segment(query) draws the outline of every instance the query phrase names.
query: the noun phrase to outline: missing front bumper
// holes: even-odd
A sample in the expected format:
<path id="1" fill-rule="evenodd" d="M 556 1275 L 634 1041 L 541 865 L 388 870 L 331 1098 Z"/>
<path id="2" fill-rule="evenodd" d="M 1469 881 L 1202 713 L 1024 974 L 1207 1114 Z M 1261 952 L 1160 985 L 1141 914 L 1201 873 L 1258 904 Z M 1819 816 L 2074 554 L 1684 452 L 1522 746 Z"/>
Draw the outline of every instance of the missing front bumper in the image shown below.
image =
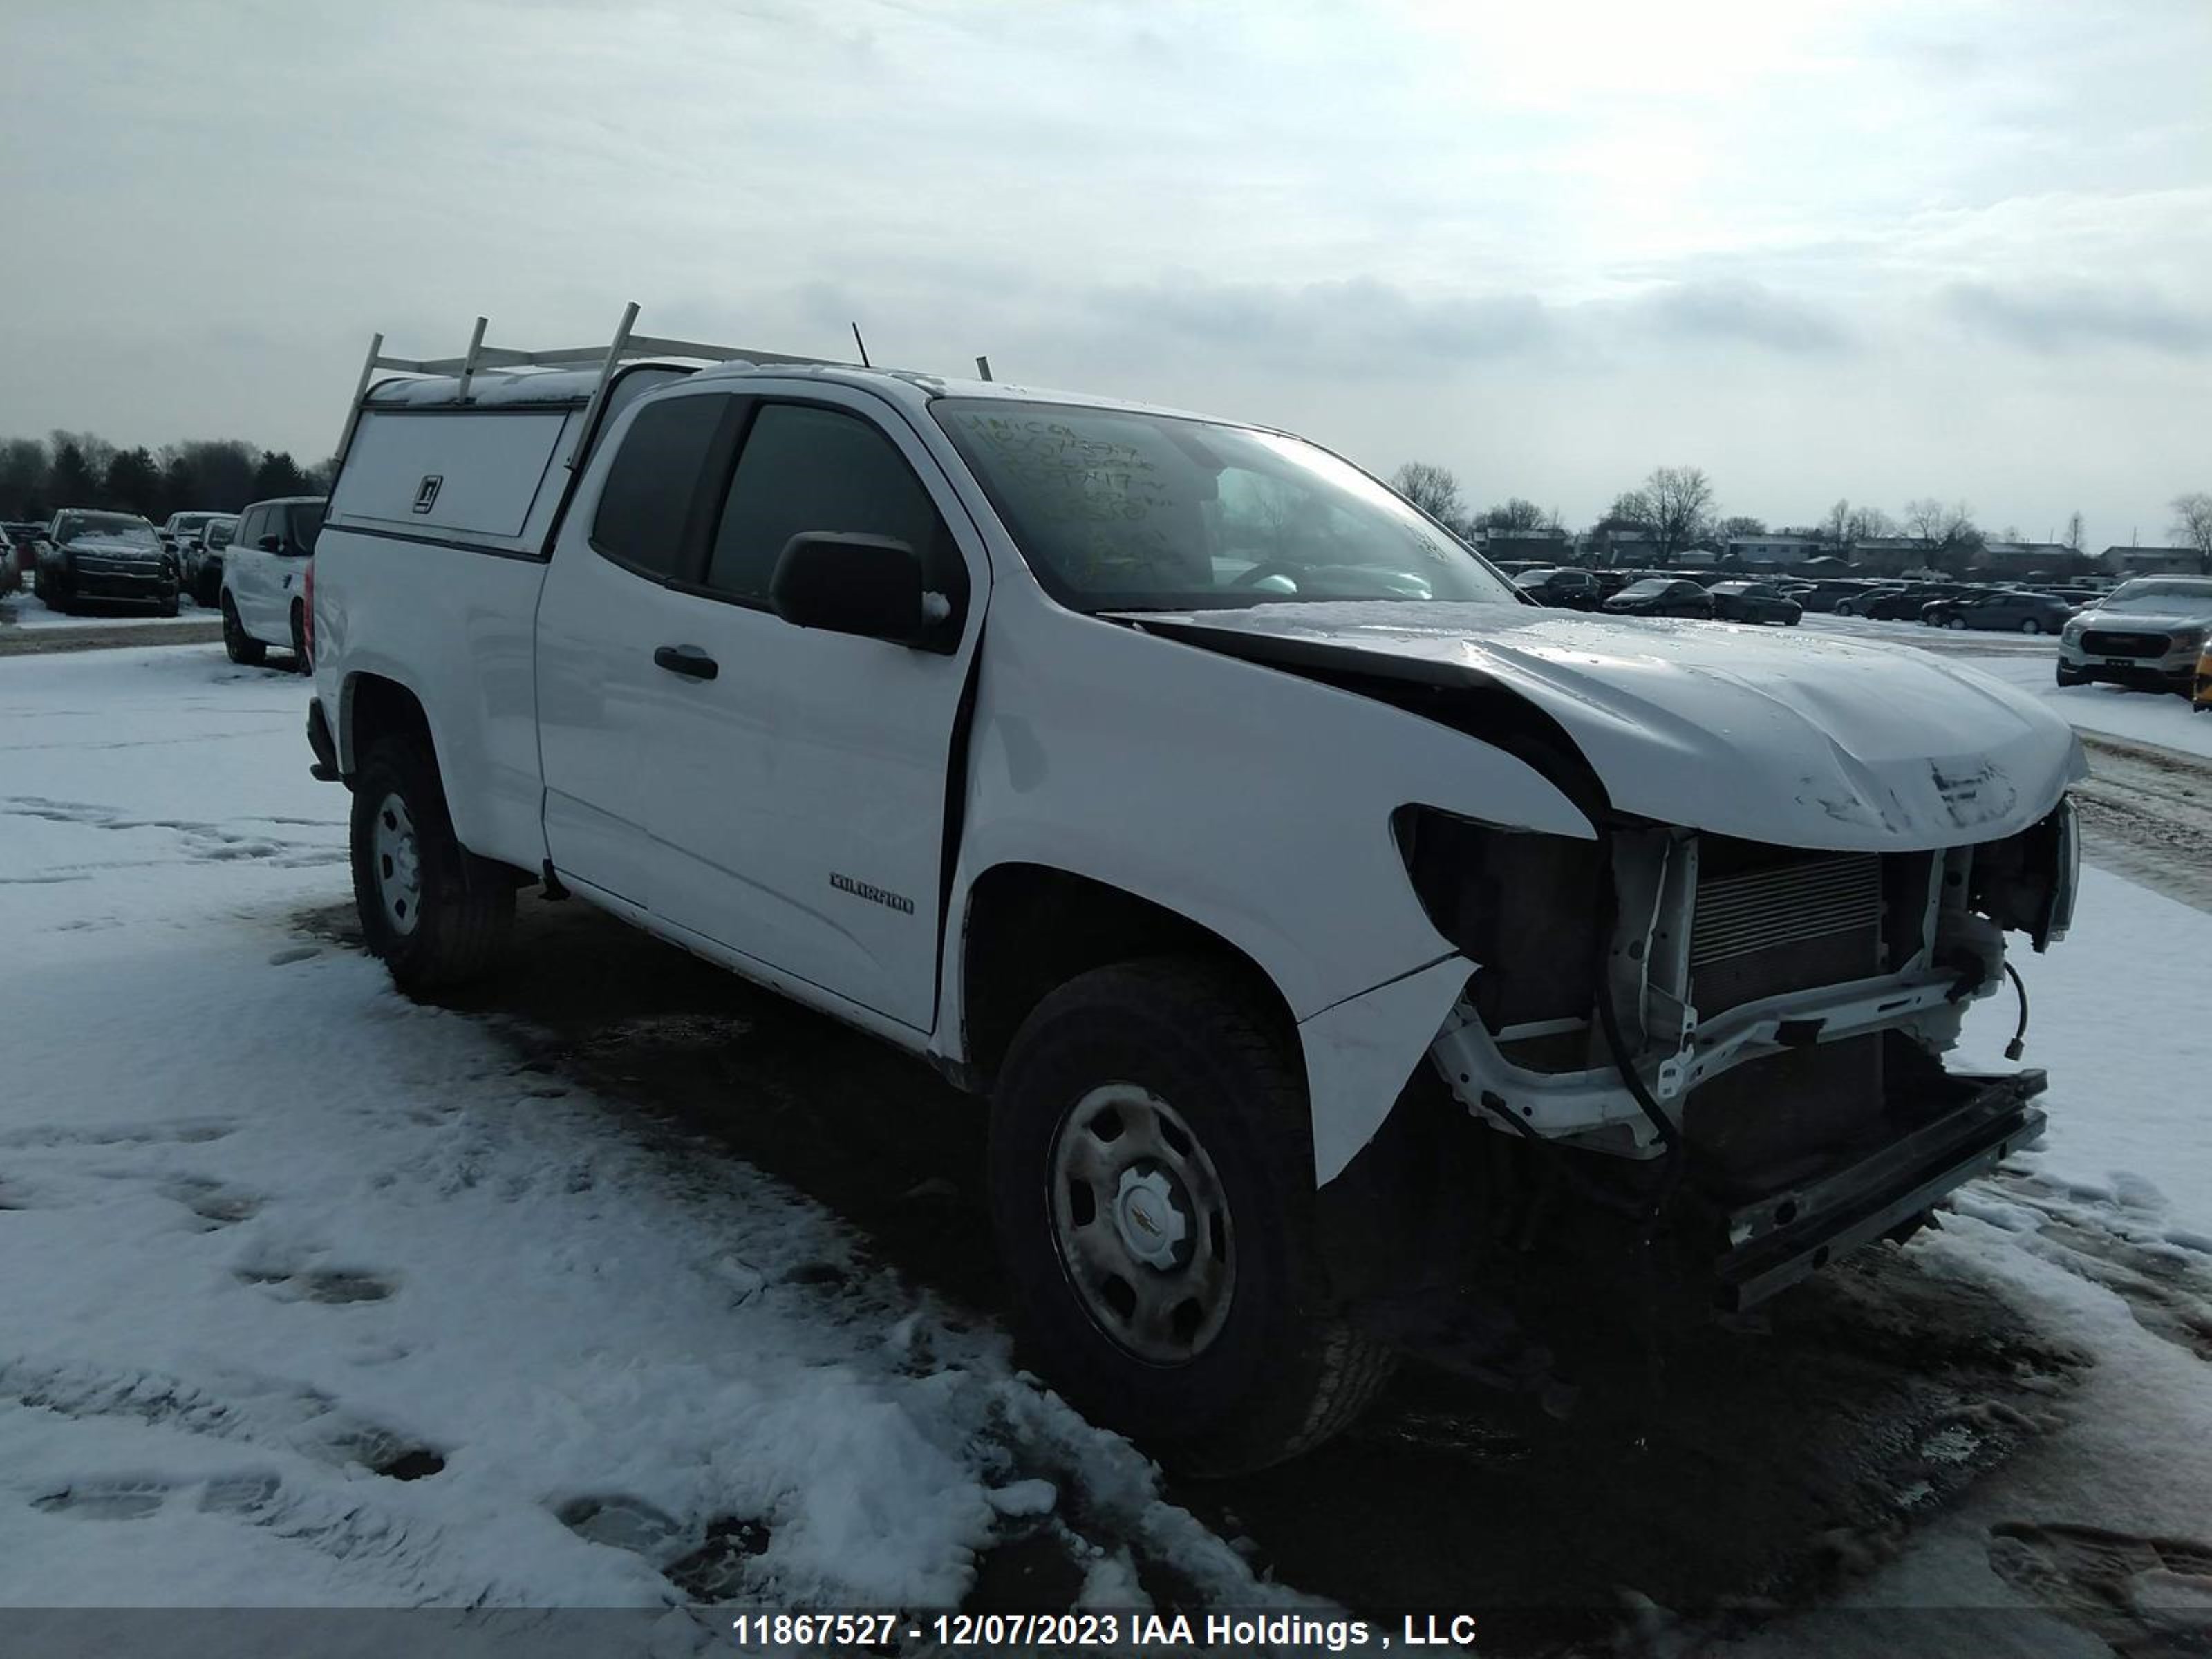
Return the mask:
<path id="1" fill-rule="evenodd" d="M 2045 1115 L 2027 1103 L 2046 1088 L 2045 1073 L 2032 1069 L 2012 1074 L 1947 1074 L 1942 1081 L 1947 1100 L 1921 1127 L 1844 1165 L 1730 1212 L 1725 1219 L 1729 1246 L 1716 1267 L 1718 1303 L 1726 1310 L 1746 1309 L 1922 1216 L 1966 1182 L 1984 1173 L 2041 1133 Z"/>

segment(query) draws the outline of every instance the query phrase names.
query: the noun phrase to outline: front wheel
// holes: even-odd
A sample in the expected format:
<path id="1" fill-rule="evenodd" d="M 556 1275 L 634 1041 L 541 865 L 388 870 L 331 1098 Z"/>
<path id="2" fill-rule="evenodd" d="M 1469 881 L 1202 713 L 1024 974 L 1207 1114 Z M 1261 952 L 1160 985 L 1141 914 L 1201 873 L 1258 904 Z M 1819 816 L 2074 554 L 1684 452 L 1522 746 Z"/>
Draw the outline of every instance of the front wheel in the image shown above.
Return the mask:
<path id="1" fill-rule="evenodd" d="M 265 660 L 266 648 L 261 641 L 252 637 L 245 630 L 232 599 L 226 593 L 221 599 L 222 635 L 226 653 L 230 661 L 240 665 L 258 666 Z"/>
<path id="2" fill-rule="evenodd" d="M 2039 620 L 2033 617 L 2022 620 L 2020 631 L 2027 635 L 2039 635 L 2044 630 Z"/>
<path id="3" fill-rule="evenodd" d="M 2070 668 L 2062 661 L 2056 667 L 2056 684 L 2061 687 L 2075 686 L 2084 683 L 2087 677 L 2084 672 Z"/>
<path id="4" fill-rule="evenodd" d="M 1394 1358 L 1330 1308 L 1315 1244 L 1315 1190 L 1306 1095 L 1292 1046 L 1255 1005 L 1202 963 L 1166 959 L 1097 969 L 1055 990 L 1030 1015 L 1011 1044 L 994 1098 L 989 1182 L 1000 1251 L 1027 1335 L 1051 1381 L 1093 1418 L 1136 1436 L 1167 1462 L 1197 1474 L 1225 1474 L 1267 1466 L 1317 1445 L 1351 1422 L 1389 1376 Z"/>
<path id="5" fill-rule="evenodd" d="M 515 888 L 505 867 L 467 852 L 454 835 L 435 762 L 425 744 L 406 738 L 386 738 L 374 744 L 354 780 L 349 841 L 354 890 L 364 940 L 371 952 L 385 961 L 399 988 L 413 995 L 433 992 L 481 976 L 496 961 L 512 925 Z"/>

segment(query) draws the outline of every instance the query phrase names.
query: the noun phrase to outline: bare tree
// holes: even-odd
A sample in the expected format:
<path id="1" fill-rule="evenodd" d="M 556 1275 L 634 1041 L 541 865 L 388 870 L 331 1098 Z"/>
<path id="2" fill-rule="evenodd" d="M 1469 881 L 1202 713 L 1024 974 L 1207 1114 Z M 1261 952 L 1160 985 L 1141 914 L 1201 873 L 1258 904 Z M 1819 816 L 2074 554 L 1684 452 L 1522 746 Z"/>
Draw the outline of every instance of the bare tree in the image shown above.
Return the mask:
<path id="1" fill-rule="evenodd" d="M 1672 562 L 1678 554 L 1708 534 L 1715 493 L 1710 477 L 1698 467 L 1684 465 L 1656 467 L 1638 494 L 1644 502 L 1657 555 L 1662 563 Z"/>
<path id="2" fill-rule="evenodd" d="M 1765 521 L 1756 517 L 1746 515 L 1732 515 L 1720 520 L 1713 527 L 1713 534 L 1723 542 L 1733 538 L 1754 538 L 1766 535 L 1768 528 Z"/>
<path id="3" fill-rule="evenodd" d="M 1431 463 L 1412 461 L 1401 465 L 1389 480 L 1390 487 L 1427 514 L 1449 526 L 1458 526 L 1462 506 L 1462 490 L 1455 477 L 1448 468 Z"/>
<path id="4" fill-rule="evenodd" d="M 2177 495 L 2169 505 L 2175 516 L 2171 530 L 2179 544 L 2192 550 L 2198 558 L 2202 573 L 2212 575 L 2212 493 L 2198 491 Z"/>
<path id="5" fill-rule="evenodd" d="M 1974 524 L 1972 507 L 1963 501 L 1948 504 L 1930 496 L 1906 503 L 1903 515 L 1904 532 L 1918 544 L 1926 562 L 1933 567 L 1956 574 L 1962 572 L 1984 546 L 1984 534 Z"/>
<path id="6" fill-rule="evenodd" d="M 2083 516 L 2078 509 L 2071 514 L 2068 521 L 2063 544 L 2076 555 L 2083 552 L 2086 533 Z"/>
<path id="7" fill-rule="evenodd" d="M 1526 532 L 1557 526 L 1557 512 L 1547 514 L 1533 501 L 1514 495 L 1503 503 L 1493 506 L 1476 516 L 1474 522 L 1477 526 L 1492 531 Z"/>
<path id="8" fill-rule="evenodd" d="M 1844 539 L 1853 544 L 1871 538 L 1890 537 L 1898 533 L 1898 525 L 1889 515 L 1879 508 L 1862 506 L 1850 510 L 1845 520 Z"/>

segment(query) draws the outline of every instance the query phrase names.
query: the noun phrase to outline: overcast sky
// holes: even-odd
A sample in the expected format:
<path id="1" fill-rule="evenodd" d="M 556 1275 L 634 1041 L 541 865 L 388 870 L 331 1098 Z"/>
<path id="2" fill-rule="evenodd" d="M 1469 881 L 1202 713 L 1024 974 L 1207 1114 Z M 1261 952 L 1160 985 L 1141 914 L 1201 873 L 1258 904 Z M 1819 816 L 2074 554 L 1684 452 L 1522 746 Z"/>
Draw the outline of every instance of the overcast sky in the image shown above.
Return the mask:
<path id="1" fill-rule="evenodd" d="M 317 458 L 332 447 L 371 331 L 400 353 L 458 354 L 479 311 L 495 344 L 558 346 L 605 338 L 631 298 L 647 331 L 843 356 L 856 318 L 877 361 L 951 373 L 988 351 L 1000 378 L 1135 397 L 1299 428 L 1381 472 L 1413 457 L 1452 466 L 1476 505 L 1521 493 L 1581 524 L 1657 463 L 1703 465 L 1729 511 L 1800 523 L 1842 495 L 1893 511 L 1912 495 L 1964 496 L 1987 526 L 2040 538 L 2081 509 L 2093 544 L 2165 539 L 2170 497 L 2212 480 L 2212 2 L 1616 4 L 974 3 L 878 0 L 804 3 L 0 1 L 0 434 L 89 427 L 125 444 L 226 434 Z"/>

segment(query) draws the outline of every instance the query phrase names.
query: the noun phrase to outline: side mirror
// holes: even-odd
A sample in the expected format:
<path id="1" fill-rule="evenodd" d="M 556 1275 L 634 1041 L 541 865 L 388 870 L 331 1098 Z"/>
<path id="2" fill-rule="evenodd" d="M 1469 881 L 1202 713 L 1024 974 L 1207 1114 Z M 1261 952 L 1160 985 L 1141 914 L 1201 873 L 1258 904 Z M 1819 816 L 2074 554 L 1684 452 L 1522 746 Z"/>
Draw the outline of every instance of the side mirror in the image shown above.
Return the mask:
<path id="1" fill-rule="evenodd" d="M 806 532 L 792 537 L 780 554 L 770 581 L 769 601 L 777 616 L 793 625 L 871 638 L 920 648 L 945 650 L 957 632 L 958 619 L 945 597 L 927 592 L 921 557 L 910 544 L 893 538 L 853 532 Z"/>
<path id="2" fill-rule="evenodd" d="M 282 538 L 274 534 L 266 534 L 260 538 L 257 544 L 261 550 L 274 553 L 280 553 L 283 550 L 283 544 Z"/>

